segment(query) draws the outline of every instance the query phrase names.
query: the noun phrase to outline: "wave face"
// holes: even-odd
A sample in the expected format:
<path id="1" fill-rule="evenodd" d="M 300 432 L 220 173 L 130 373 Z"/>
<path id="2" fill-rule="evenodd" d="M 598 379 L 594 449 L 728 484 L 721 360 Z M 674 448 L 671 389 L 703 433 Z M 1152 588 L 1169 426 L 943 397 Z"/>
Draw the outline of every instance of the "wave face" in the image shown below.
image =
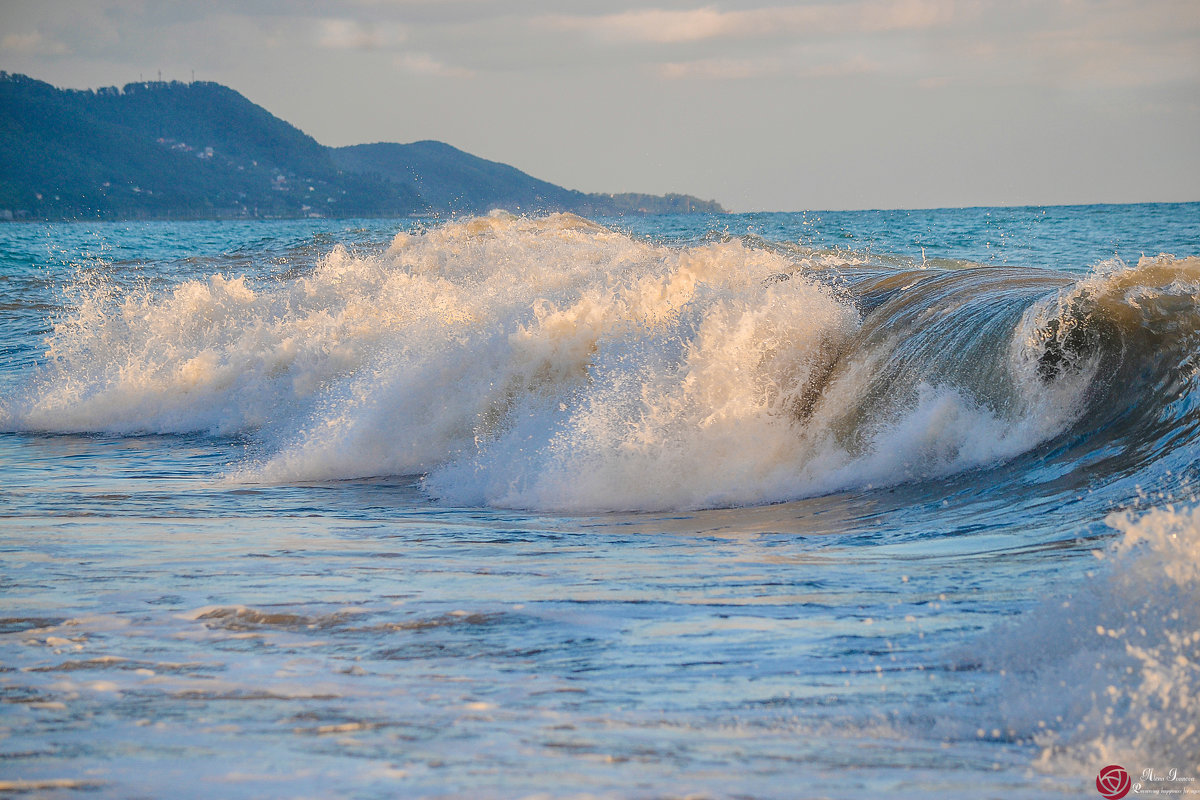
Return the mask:
<path id="1" fill-rule="evenodd" d="M 1144 258 L 1132 267 L 1114 259 L 1086 275 L 953 264 L 940 269 L 889 263 L 842 251 L 771 245 L 751 238 L 718 237 L 685 247 L 654 244 L 566 214 L 532 219 L 496 214 L 397 235 L 387 248 L 361 254 L 336 246 L 311 267 L 259 279 L 211 274 L 169 288 L 119 288 L 95 273 L 68 288 L 73 311 L 53 327 L 39 374 L 0 406 L 0 426 L 12 430 L 130 434 L 195 432 L 251 438 L 261 456 L 236 468 L 230 478 L 255 483 L 419 474 L 431 496 L 446 503 L 565 510 L 702 508 L 778 502 L 840 489 L 933 478 L 1024 457 L 1077 469 L 1134 470 L 1194 439 L 1200 259 Z"/>

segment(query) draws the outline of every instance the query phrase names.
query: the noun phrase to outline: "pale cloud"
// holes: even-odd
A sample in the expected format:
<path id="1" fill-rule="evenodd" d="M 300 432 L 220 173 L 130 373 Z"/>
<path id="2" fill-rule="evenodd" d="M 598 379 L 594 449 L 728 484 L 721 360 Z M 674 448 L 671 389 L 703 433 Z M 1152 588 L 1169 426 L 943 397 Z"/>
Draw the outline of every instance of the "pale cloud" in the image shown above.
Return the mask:
<path id="1" fill-rule="evenodd" d="M 474 76 L 473 71 L 465 68 L 449 65 L 436 59 L 428 53 L 414 52 L 398 56 L 394 61 L 395 65 L 407 72 L 415 74 L 437 77 L 462 78 L 469 78 Z"/>
<path id="2" fill-rule="evenodd" d="M 394 24 L 372 23 L 349 19 L 323 19 L 317 23 L 317 42 L 319 46 L 330 49 L 372 50 L 392 47 L 405 41 L 408 37 L 408 32 L 402 25 Z"/>
<path id="3" fill-rule="evenodd" d="M 1030 47 L 1040 81 L 1053 85 L 1096 87 L 1145 87 L 1161 82 L 1169 76 L 1174 80 L 1195 80 L 1200 77 L 1200 57 L 1193 42 L 1162 42 L 1148 49 L 1127 40 L 1098 40 L 1067 32 L 1034 36 Z"/>
<path id="4" fill-rule="evenodd" d="M 844 60 L 814 63 L 805 63 L 801 57 L 784 58 L 778 57 L 766 57 L 745 59 L 723 58 L 702 59 L 680 62 L 669 62 L 658 65 L 656 72 L 663 78 L 674 80 L 688 79 L 707 80 L 737 80 L 754 79 L 784 75 L 794 79 L 841 78 L 879 73 L 880 65 L 862 56 L 858 56 Z"/>
<path id="5" fill-rule="evenodd" d="M 861 55 L 859 55 L 842 61 L 826 62 L 817 65 L 799 69 L 794 73 L 797 77 L 810 79 L 817 78 L 843 78 L 857 76 L 878 74 L 884 72 L 884 67 L 880 63 Z"/>
<path id="6" fill-rule="evenodd" d="M 862 3 L 860 10 L 860 29 L 866 31 L 914 30 L 927 30 L 946 27 L 956 20 L 973 15 L 975 4 L 956 0 L 897 0 L 893 2 Z"/>
<path id="7" fill-rule="evenodd" d="M 782 63 L 776 59 L 742 59 L 721 58 L 717 59 L 705 59 L 683 62 L 672 62 L 659 65 L 657 71 L 662 77 L 674 80 L 678 79 L 729 80 L 758 78 L 778 74 L 782 71 Z"/>
<path id="8" fill-rule="evenodd" d="M 949 76 L 934 76 L 921 79 L 917 83 L 918 88 L 928 90 L 932 90 L 943 89 L 952 85 L 953 81 Z"/>
<path id="9" fill-rule="evenodd" d="M 954 75 L 949 82 L 959 85 L 1051 86 L 1061 89 L 1125 89 L 1194 82 L 1200 78 L 1200 14 L 1195 13 L 1195 0 L 1161 0 L 1155 3 L 1139 3 L 1128 0 L 1095 0 L 1085 3 L 1062 0 L 1040 6 L 1037 18 L 1029 17 L 1029 7 L 1018 3 L 979 3 L 980 17 L 973 24 L 946 37 L 936 54 L 925 56 L 931 74 Z"/>
<path id="10" fill-rule="evenodd" d="M 960 0 L 898 0 L 894 2 L 875 0 L 858 0 L 857 2 L 768 7 L 734 11 L 722 11 L 713 6 L 687 10 L 644 9 L 597 16 L 559 15 L 543 17 L 540 24 L 559 30 L 583 32 L 602 40 L 666 44 L 723 39 L 750 39 L 802 35 L 867 33 L 897 30 L 921 30 L 947 26 L 961 9 L 969 7 Z"/>
<path id="11" fill-rule="evenodd" d="M 1132 4 L 1115 0 L 1103 0 L 1085 11 L 1072 5 L 1067 6 L 1057 24 L 1030 33 L 1027 40 L 1038 59 L 1042 72 L 1049 80 L 1095 86 L 1145 86 L 1165 80 L 1195 80 L 1200 77 L 1200 11 L 1194 0 L 1161 0 L 1155 3 Z"/>
<path id="12" fill-rule="evenodd" d="M 1196 13 L 1196 0 L 1158 0 L 1150 4 L 1128 0 L 856 0 L 735 7 L 717 0 L 702 6 L 622 9 L 606 13 L 559 14 L 530 18 L 533 28 L 581 35 L 595 47 L 637 46 L 622 57 L 667 80 L 729 80 L 780 77 L 822 78 L 866 74 L 891 74 L 923 89 L 949 85 L 1129 88 L 1192 81 L 1200 77 L 1200 13 Z M 871 60 L 850 60 L 848 53 L 871 53 Z"/>
<path id="13" fill-rule="evenodd" d="M 656 9 L 637 10 L 597 17 L 563 16 L 547 18 L 547 25 L 566 30 L 582 30 L 607 39 L 664 43 L 696 41 L 730 35 L 736 24 L 733 15 L 709 7 L 683 11 Z"/>
<path id="14" fill-rule="evenodd" d="M 71 50 L 63 43 L 53 39 L 48 39 L 37 31 L 27 33 L 11 33 L 4 36 L 0 41 L 0 52 L 5 52 L 28 56 L 57 55 L 67 55 Z"/>

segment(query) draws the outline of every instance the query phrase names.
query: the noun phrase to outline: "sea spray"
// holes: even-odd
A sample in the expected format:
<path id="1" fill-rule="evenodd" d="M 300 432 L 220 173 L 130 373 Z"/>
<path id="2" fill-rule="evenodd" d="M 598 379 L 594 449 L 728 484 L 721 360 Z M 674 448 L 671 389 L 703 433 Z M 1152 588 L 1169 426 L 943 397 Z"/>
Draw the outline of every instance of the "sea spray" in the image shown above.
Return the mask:
<path id="1" fill-rule="evenodd" d="M 634 237 L 575 219 L 491 217 L 426 227 L 418 220 L 82 223 L 0 226 L 6 262 L 0 340 L 0 520 L 4 542 L 2 652 L 10 791 L 85 789 L 98 796 L 254 795 L 471 796 L 691 794 L 838 798 L 1093 797 L 1102 767 L 1192 778 L 1196 689 L 1192 542 L 1197 468 L 1196 295 L 1187 257 L 1088 266 L 1114 251 L 1195 253 L 1200 205 L 1159 206 L 624 219 Z M 617 487 L 607 507 L 761 504 L 727 509 L 575 515 L 535 509 L 584 508 L 604 485 Z M 688 447 L 722 426 L 699 408 L 730 408 L 763 437 Z M 809 325 L 805 295 L 825 296 L 844 325 Z M 312 483 L 302 476 L 356 475 L 361 468 L 410 474 Z M 642 398 L 691 420 L 676 427 Z M 472 498 L 534 510 L 454 505 Z M 638 439 L 664 429 L 669 435 L 638 451 Z M 754 448 L 773 471 L 755 475 Z M 796 343 L 766 349 L 756 336 Z"/>
<path id="2" fill-rule="evenodd" d="M 1093 774 L 1105 764 L 1119 764 L 1135 775 L 1147 767 L 1200 777 L 1200 567 L 1200 507 L 1169 504 L 1146 512 L 1118 512 L 1109 516 L 1106 524 L 1122 535 L 1105 549 L 1094 551 L 1099 561 L 1087 580 L 1069 593 L 1058 593 L 1008 625 L 991 632 L 963 657 L 1002 677 L 995 706 L 1002 715 L 994 724 L 1012 738 L 1036 741 L 1041 749 L 1036 765 L 1050 772 Z"/>
<path id="3" fill-rule="evenodd" d="M 763 479 L 785 463 L 775 482 L 786 481 L 795 466 L 771 451 L 794 451 L 794 402 L 823 376 L 857 321 L 856 310 L 822 285 L 804 279 L 770 280 L 796 268 L 780 256 L 728 241 L 687 248 L 653 247 L 572 217 L 532 220 L 497 216 L 438 227 L 424 236 L 399 235 L 384 258 L 405 285 L 437 284 L 441 297 L 457 297 L 380 357 L 371 375 L 349 381 L 320 416 L 322 426 L 316 436 L 309 429 L 260 469 L 266 480 L 428 471 L 430 492 L 452 502 L 554 507 L 661 507 L 753 499 L 761 494 Z"/>
<path id="4" fill-rule="evenodd" d="M 261 456 L 230 471 L 234 482 L 273 483 L 420 474 L 430 495 L 447 503 L 567 510 L 700 508 L 771 503 L 849 487 L 884 485 L 959 472 L 1026 453 L 1086 417 L 1100 364 L 1121 362 L 1131 376 L 1142 367 L 1124 352 L 1070 332 L 1069 320 L 1088 318 L 1112 326 L 1130 312 L 1079 308 L 1086 286 L 1046 272 L 976 267 L 945 271 L 864 264 L 862 253 L 850 253 L 836 270 L 829 252 L 766 245 L 754 238 L 718 237 L 685 247 L 654 244 L 570 215 L 529 218 L 499 213 L 397 234 L 388 247 L 360 253 L 335 245 L 310 267 L 258 278 L 220 273 L 179 281 L 173 288 L 117 288 L 90 273 L 70 287 L 71 306 L 48 337 L 43 368 L 6 403 L 6 428 L 62 432 L 197 433 L 247 437 Z M 1172 287 L 1190 272 L 1169 259 L 1089 278 L 1146 287 L 1139 270 Z M 1126 287 L 1120 299 L 1145 309 L 1149 300 Z"/>

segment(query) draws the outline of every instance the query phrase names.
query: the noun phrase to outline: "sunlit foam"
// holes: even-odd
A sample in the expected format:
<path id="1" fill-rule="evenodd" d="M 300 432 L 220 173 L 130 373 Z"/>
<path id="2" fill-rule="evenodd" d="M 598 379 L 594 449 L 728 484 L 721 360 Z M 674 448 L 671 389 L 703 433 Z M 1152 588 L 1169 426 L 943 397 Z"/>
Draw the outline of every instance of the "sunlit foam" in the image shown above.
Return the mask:
<path id="1" fill-rule="evenodd" d="M 1165 506 L 1142 514 L 1122 513 L 1110 516 L 1107 523 L 1123 535 L 1109 548 L 1096 554 L 1102 558 L 1090 580 L 1071 595 L 1054 597 L 972 648 L 983 665 L 1002 674 L 1001 724 L 1012 736 L 1036 741 L 1042 748 L 1037 764 L 1048 771 L 1093 775 L 1103 764 L 1121 764 L 1137 772 L 1147 768 L 1193 776 L 1200 775 L 1200 622 L 1200 508 Z"/>
<path id="2" fill-rule="evenodd" d="M 172 291 L 119 291 L 93 276 L 70 288 L 71 309 L 49 336 L 44 366 L 33 383 L 8 401 L 1 424 L 10 429 L 118 433 L 203 433 L 252 437 L 265 457 L 232 470 L 234 481 L 283 482 L 401 474 L 425 474 L 427 491 L 444 502 L 571 510 L 684 508 L 774 502 L 845 487 L 884 484 L 939 475 L 1013 456 L 1060 431 L 1078 416 L 1087 369 L 1066 370 L 1049 382 L 1036 368 L 1046 344 L 1021 332 L 992 348 L 1015 401 L 999 406 L 947 378 L 936 362 L 893 396 L 880 397 L 871 377 L 889 357 L 888 343 L 855 344 L 862 317 L 852 298 L 807 271 L 803 256 L 734 239 L 687 247 L 658 246 L 566 214 L 530 219 L 498 213 L 398 235 L 385 251 L 361 254 L 336 246 L 308 274 L 267 280 L 219 275 L 179 283 Z"/>

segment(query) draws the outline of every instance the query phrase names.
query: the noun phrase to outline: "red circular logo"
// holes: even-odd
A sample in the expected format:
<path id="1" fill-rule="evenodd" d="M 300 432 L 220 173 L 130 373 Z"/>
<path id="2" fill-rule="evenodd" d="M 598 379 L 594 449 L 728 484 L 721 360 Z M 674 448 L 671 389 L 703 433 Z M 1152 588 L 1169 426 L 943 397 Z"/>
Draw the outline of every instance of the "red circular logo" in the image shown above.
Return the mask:
<path id="1" fill-rule="evenodd" d="M 1116 765 L 1110 765 L 1103 768 L 1099 773 L 1096 780 L 1096 786 L 1099 793 L 1108 800 L 1120 800 L 1129 793 L 1131 786 L 1131 780 L 1129 775 L 1123 767 Z"/>

